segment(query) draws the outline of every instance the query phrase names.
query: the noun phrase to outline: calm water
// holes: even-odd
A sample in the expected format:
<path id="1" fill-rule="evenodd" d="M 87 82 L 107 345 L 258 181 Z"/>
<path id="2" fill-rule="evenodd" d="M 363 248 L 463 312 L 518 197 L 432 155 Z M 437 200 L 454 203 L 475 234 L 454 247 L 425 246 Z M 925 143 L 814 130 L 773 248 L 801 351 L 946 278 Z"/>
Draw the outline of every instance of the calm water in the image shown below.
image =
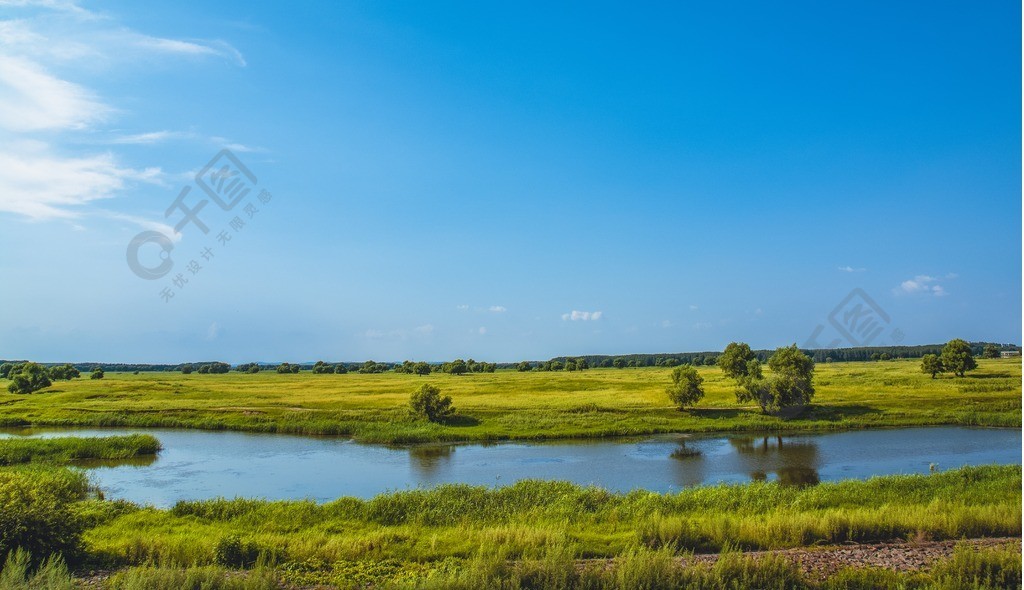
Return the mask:
<path id="1" fill-rule="evenodd" d="M 705 483 L 736 482 L 765 479 L 797 484 L 877 475 L 928 472 L 931 463 L 941 470 L 963 466 L 994 463 L 1021 464 L 1021 430 L 940 427 L 776 436 L 735 435 L 646 437 L 638 439 L 570 442 L 431 445 L 398 448 L 364 445 L 341 439 L 230 432 L 112 429 L 9 431 L 1 436 L 102 436 L 146 431 L 158 437 L 165 447 L 156 458 L 116 464 L 91 464 L 90 474 L 109 497 L 166 507 L 178 500 L 242 496 L 275 499 L 311 498 L 322 502 L 342 496 L 369 497 L 385 491 L 456 482 L 484 485 L 506 485 L 525 478 L 560 479 L 622 491 L 641 488 L 664 492 Z"/>

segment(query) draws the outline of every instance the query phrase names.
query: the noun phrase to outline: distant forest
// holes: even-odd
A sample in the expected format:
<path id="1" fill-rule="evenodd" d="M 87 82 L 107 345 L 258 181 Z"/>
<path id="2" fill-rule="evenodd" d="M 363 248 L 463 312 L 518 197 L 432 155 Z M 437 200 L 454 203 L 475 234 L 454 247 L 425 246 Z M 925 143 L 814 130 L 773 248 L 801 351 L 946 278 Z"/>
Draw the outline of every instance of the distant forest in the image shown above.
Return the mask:
<path id="1" fill-rule="evenodd" d="M 713 365 L 720 351 L 645 354 L 560 356 L 549 360 L 563 363 L 570 359 L 584 359 L 590 367 L 607 367 L 620 366 L 637 367 L 670 366 L 687 363 L 697 365 Z M 943 344 L 929 344 L 912 346 L 889 346 L 819 349 L 803 349 L 816 363 L 863 361 L 886 359 L 919 358 L 926 354 L 940 354 Z M 143 372 L 180 371 L 185 364 L 197 367 L 204 365 L 215 366 L 222 369 L 213 372 L 227 372 L 222 368 L 227 364 L 217 361 L 200 361 L 189 363 L 167 364 L 115 363 L 94 362 L 70 363 L 80 371 L 87 372 L 99 367 L 108 372 Z M 971 346 L 974 356 L 981 356 L 984 347 L 992 343 L 1001 350 L 1021 351 L 1019 345 L 985 342 L 972 342 Z M 754 351 L 757 357 L 763 362 L 772 354 L 773 350 L 763 349 Z M 247 363 L 241 366 L 258 365 L 264 369 L 277 367 L 278 363 Z M 341 362 L 356 372 L 364 362 Z M 516 368 L 519 363 L 496 363 L 499 369 Z M 304 371 L 312 371 L 315 362 L 297 364 Z M 391 369 L 403 363 L 379 363 Z M 6 362 L 17 363 L 26 361 L 16 359 L 0 360 L 0 364 Z M 41 363 L 46 367 L 66 364 L 61 363 Z M 544 365 L 539 361 L 529 361 L 531 365 Z"/>

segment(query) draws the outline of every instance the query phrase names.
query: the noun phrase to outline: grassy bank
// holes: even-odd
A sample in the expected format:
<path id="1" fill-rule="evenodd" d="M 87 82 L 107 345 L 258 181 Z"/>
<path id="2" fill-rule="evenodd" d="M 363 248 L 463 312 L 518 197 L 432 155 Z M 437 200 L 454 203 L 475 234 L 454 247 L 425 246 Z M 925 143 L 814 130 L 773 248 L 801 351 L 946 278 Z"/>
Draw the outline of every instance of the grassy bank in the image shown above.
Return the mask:
<path id="1" fill-rule="evenodd" d="M 386 494 L 367 500 L 344 498 L 328 503 L 239 499 L 181 502 L 168 511 L 90 497 L 85 476 L 79 470 L 40 465 L 0 469 L 0 554 L 21 546 L 42 557 L 59 550 L 80 572 L 96 568 L 117 572 L 104 583 L 111 588 L 271 588 L 282 581 L 307 587 L 325 583 L 343 588 L 703 588 L 737 586 L 811 588 L 820 586 L 789 563 L 771 556 L 754 560 L 734 552 L 858 542 L 1021 536 L 1021 466 L 968 467 L 929 475 L 879 477 L 865 481 L 852 480 L 799 489 L 766 482 L 700 487 L 666 495 L 642 491 L 620 494 L 558 482 L 526 481 L 501 489 L 458 485 Z M 952 563 L 923 574 L 899 574 L 882 570 L 848 572 L 833 578 L 857 583 L 825 587 L 876 587 L 898 582 L 915 589 L 940 580 L 963 582 L 979 571 L 992 580 L 1020 580 L 1020 553 L 971 551 L 956 555 Z M 724 552 L 729 554 L 715 563 L 682 564 L 692 552 Z"/>
<path id="2" fill-rule="evenodd" d="M 1015 427 L 1021 426 L 1021 363 L 1019 359 L 979 360 L 979 369 L 960 379 L 945 375 L 935 380 L 920 372 L 918 361 L 819 364 L 816 371 L 814 404 L 797 418 L 786 420 L 760 414 L 755 407 L 736 405 L 733 384 L 715 367 L 700 367 L 707 396 L 693 411 L 676 411 L 665 394 L 670 368 L 602 369 L 568 373 L 501 371 L 491 374 L 417 376 L 391 373 L 373 375 L 260 374 L 185 375 L 169 373 L 107 374 L 106 379 L 64 381 L 34 395 L 0 394 L 0 425 L 115 426 L 168 427 L 348 435 L 367 442 L 395 443 L 408 442 L 592 437 L 675 432 L 817 430 L 949 424 Z M 433 383 L 453 399 L 459 415 L 448 425 L 439 425 L 410 419 L 407 408 L 409 394 L 423 383 Z"/>
<path id="3" fill-rule="evenodd" d="M 90 438 L 67 437 L 43 439 L 39 438 L 25 439 L 0 439 L 0 466 L 5 466 L 34 463 L 66 464 L 86 460 L 121 460 L 156 454 L 162 448 L 159 442 L 154 436 L 139 434 L 132 435 Z"/>
<path id="4" fill-rule="evenodd" d="M 259 555 L 273 563 L 305 564 L 315 568 L 357 561 L 432 562 L 449 558 L 470 559 L 481 546 L 497 550 L 507 559 L 537 558 L 552 546 L 563 546 L 577 557 L 613 558 L 637 546 L 678 551 L 716 552 L 728 547 L 749 550 L 914 538 L 941 539 L 1021 535 L 1021 466 L 990 466 L 955 470 L 924 476 L 887 476 L 864 481 L 851 480 L 800 489 L 765 482 L 692 488 L 672 495 L 640 491 L 622 494 L 560 482 L 525 481 L 499 489 L 449 484 L 432 489 L 389 493 L 367 500 L 345 498 L 322 505 L 309 501 L 215 500 L 177 503 L 170 511 L 101 503 L 87 507 L 94 525 L 84 536 L 92 554 L 108 563 L 122 566 L 152 562 L 212 564 L 228 549 L 242 563 L 254 563 Z"/>

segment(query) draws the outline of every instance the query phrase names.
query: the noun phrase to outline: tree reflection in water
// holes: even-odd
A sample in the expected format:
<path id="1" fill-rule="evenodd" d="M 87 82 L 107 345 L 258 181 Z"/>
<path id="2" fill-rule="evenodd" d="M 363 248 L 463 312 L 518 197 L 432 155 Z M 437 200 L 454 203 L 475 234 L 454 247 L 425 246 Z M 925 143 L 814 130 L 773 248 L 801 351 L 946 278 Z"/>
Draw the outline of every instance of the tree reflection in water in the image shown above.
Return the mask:
<path id="1" fill-rule="evenodd" d="M 421 477 L 428 478 L 436 474 L 439 469 L 449 463 L 455 450 L 455 445 L 443 445 L 425 444 L 423 445 L 414 445 L 409 448 L 410 464 L 414 471 Z"/>
<path id="2" fill-rule="evenodd" d="M 764 436 L 762 437 L 731 437 L 727 439 L 752 479 L 760 481 L 768 479 L 768 474 L 774 473 L 780 484 L 800 487 L 818 484 L 820 480 L 819 474 L 820 460 L 818 446 L 809 440 L 788 440 L 782 436 Z"/>

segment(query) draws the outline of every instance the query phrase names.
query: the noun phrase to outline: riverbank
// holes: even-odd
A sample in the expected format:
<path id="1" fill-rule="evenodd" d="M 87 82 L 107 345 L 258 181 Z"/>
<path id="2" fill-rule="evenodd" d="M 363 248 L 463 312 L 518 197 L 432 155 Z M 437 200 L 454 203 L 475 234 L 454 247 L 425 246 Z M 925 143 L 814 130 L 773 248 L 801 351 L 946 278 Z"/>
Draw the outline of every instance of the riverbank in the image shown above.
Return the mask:
<path id="1" fill-rule="evenodd" d="M 143 434 L 131 434 L 122 436 L 81 438 L 72 436 L 57 438 L 0 439 L 0 466 L 7 466 L 31 463 L 43 463 L 60 465 L 89 460 L 124 460 L 155 455 L 161 448 L 161 444 L 154 436 Z"/>
<path id="2" fill-rule="evenodd" d="M 506 370 L 491 374 L 417 376 L 402 374 L 241 374 L 110 373 L 102 380 L 80 379 L 56 384 L 31 396 L 0 393 L 0 426 L 87 426 L 160 427 L 348 436 L 363 442 L 397 444 L 403 443 L 591 438 L 668 433 L 814 431 L 933 425 L 1021 427 L 1021 363 L 1019 359 L 981 359 L 977 370 L 962 378 L 942 376 L 934 380 L 919 371 L 919 360 L 820 364 L 816 369 L 814 403 L 799 416 L 789 419 L 762 415 L 755 407 L 736 405 L 733 383 L 714 367 L 699 367 L 707 396 L 694 410 L 675 410 L 665 394 L 670 368 L 594 369 L 583 372 L 518 372 Z M 410 418 L 408 396 L 423 383 L 431 383 L 453 398 L 458 415 L 443 426 Z"/>
<path id="3" fill-rule="evenodd" d="M 525 481 L 501 489 L 458 485 L 385 494 L 366 500 L 343 498 L 327 503 L 243 499 L 182 502 L 167 510 L 91 498 L 84 474 L 66 469 L 0 468 L 0 497 L 7 507 L 0 519 L 28 518 L 29 529 L 9 521 L 3 530 L 27 530 L 41 552 L 60 540 L 80 577 L 111 588 L 178 588 L 186 575 L 218 578 L 209 588 L 468 588 L 674 588 L 685 583 L 707 589 L 734 582 L 743 587 L 838 588 L 853 580 L 861 587 L 885 587 L 897 582 L 913 588 L 956 578 L 959 588 L 973 588 L 981 576 L 1020 582 L 1020 547 L 1003 541 L 1021 536 L 1021 466 L 968 467 L 927 475 L 877 477 L 798 488 L 767 482 L 699 487 L 668 495 L 642 491 L 621 494 L 559 482 Z M 843 561 L 823 552 L 878 555 L 874 569 L 838 569 Z M 950 555 L 951 542 L 963 539 L 1001 539 L 978 541 Z M 903 565 L 895 562 L 912 555 L 919 561 Z M 815 558 L 822 565 L 805 568 Z M 113 575 L 90 576 L 96 570 Z M 705 556 L 725 551 L 723 558 Z"/>

